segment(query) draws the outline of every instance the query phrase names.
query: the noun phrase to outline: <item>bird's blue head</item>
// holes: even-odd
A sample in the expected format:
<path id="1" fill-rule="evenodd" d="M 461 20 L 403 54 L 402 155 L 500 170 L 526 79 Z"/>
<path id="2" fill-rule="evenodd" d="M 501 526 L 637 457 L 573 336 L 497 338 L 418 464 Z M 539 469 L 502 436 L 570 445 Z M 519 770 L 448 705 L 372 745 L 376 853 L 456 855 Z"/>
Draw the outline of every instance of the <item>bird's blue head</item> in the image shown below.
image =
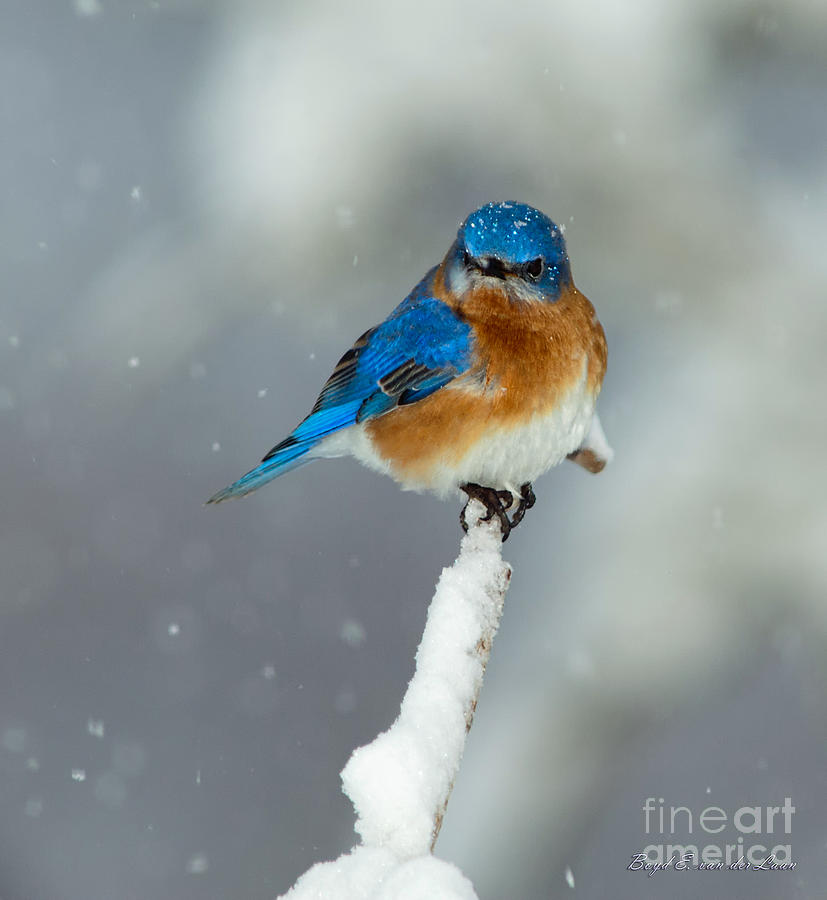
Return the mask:
<path id="1" fill-rule="evenodd" d="M 562 289 L 572 281 L 569 260 L 561 228 L 540 211 L 525 204 L 513 202 L 491 202 L 471 213 L 459 228 L 456 241 L 450 252 L 449 276 L 452 288 L 461 292 L 482 280 L 497 279 L 518 299 L 552 302 L 558 299 Z"/>

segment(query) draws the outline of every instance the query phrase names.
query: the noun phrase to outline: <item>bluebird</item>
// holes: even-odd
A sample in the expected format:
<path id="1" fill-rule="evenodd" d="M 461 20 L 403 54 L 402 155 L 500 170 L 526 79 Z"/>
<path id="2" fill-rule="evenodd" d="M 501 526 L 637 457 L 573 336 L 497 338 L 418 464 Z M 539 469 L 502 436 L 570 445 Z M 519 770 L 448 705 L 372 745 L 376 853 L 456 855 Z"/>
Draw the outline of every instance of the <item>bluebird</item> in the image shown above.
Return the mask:
<path id="1" fill-rule="evenodd" d="M 532 481 L 567 457 L 594 474 L 601 471 L 612 455 L 595 410 L 607 363 L 606 339 L 591 302 L 574 286 L 562 229 L 538 210 L 520 202 L 487 203 L 467 217 L 440 265 L 433 267 L 383 322 L 365 332 L 340 359 L 307 417 L 253 469 L 209 499 L 209 504 L 245 495 L 285 473 L 315 459 L 351 455 L 374 470 L 390 475 L 406 490 L 429 491 L 444 497 L 460 490 L 485 504 L 487 518 L 498 517 L 504 541 L 535 501 Z M 460 520 L 467 531 L 464 508 Z"/>

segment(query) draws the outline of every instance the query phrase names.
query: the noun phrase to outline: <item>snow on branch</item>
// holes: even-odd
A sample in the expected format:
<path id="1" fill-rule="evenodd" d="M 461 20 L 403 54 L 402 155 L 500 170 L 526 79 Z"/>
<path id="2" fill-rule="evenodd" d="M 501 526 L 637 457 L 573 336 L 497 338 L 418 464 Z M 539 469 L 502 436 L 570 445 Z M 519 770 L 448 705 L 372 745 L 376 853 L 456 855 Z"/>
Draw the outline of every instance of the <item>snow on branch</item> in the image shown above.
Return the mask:
<path id="1" fill-rule="evenodd" d="M 477 900 L 472 885 L 457 867 L 432 855 L 471 725 L 493 639 L 500 621 L 511 569 L 502 559 L 499 524 L 480 521 L 485 508 L 473 500 L 467 509 L 468 534 L 463 538 L 459 556 L 451 567 L 443 570 L 429 609 L 426 625 L 416 658 L 416 669 L 393 725 L 368 745 L 356 749 L 342 772 L 343 789 L 354 804 L 361 844 L 335 861 L 314 865 L 285 896 L 283 900 L 415 900 L 438 897 L 448 900 Z"/>

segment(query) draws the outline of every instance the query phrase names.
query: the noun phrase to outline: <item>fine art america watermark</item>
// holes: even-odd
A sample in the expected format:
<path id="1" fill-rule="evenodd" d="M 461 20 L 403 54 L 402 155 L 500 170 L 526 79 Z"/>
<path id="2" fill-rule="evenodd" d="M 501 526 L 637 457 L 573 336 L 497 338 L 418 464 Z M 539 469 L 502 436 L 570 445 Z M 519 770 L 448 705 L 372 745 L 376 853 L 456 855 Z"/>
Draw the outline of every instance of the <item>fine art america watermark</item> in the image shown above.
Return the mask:
<path id="1" fill-rule="evenodd" d="M 632 855 L 628 870 L 652 876 L 663 871 L 739 871 L 772 872 L 794 871 L 796 867 L 789 841 L 792 829 L 792 817 L 796 810 L 790 798 L 786 798 L 781 806 L 743 806 L 730 813 L 717 806 L 709 806 L 697 813 L 685 806 L 666 805 L 664 798 L 649 797 L 643 805 L 645 835 L 662 838 L 661 843 L 651 843 Z M 675 843 L 675 834 L 690 835 L 687 843 Z M 717 840 L 710 836 L 721 835 Z"/>

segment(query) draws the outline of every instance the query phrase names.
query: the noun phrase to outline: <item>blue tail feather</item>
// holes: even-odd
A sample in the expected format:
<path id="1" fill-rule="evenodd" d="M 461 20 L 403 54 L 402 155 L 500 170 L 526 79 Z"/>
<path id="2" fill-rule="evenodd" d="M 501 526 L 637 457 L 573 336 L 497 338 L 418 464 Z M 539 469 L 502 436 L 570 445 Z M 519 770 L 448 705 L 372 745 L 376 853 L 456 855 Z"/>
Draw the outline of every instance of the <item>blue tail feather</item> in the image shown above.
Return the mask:
<path id="1" fill-rule="evenodd" d="M 311 461 L 314 457 L 307 457 L 308 453 L 317 442 L 313 441 L 297 441 L 291 436 L 271 450 L 260 464 L 227 487 L 213 495 L 206 503 L 215 504 L 231 498 L 244 496 L 279 476 Z"/>

